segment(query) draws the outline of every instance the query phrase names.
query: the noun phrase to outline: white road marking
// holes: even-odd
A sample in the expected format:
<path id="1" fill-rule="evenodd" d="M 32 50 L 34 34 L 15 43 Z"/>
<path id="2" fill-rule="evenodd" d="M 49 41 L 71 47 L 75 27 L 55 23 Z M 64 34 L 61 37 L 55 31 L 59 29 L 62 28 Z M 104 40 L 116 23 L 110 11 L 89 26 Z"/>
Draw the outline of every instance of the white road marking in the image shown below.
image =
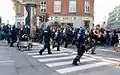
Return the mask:
<path id="1" fill-rule="evenodd" d="M 31 56 L 35 58 L 45 57 L 58 56 L 70 55 L 67 53 L 60 53 L 62 54 L 58 54 L 46 55 L 39 55 Z"/>
<path id="2" fill-rule="evenodd" d="M 85 54 L 83 55 L 89 56 L 93 58 L 101 60 L 107 62 L 115 64 L 119 63 L 118 62 L 109 60 L 106 58 L 94 55 Z"/>
<path id="3" fill-rule="evenodd" d="M 38 59 L 38 61 L 43 62 L 53 61 L 66 59 L 71 59 L 75 58 L 76 55 L 71 55 L 73 56 L 69 55 L 71 56 L 62 57 L 50 58 L 42 59 Z M 86 56 L 82 56 L 82 58 L 88 58 Z"/>
<path id="4" fill-rule="evenodd" d="M 46 57 L 59 56 L 70 55 L 69 53 L 59 53 L 61 54 L 58 53 L 56 54 L 55 54 L 47 55 L 49 54 L 45 55 L 34 55 L 31 57 L 38 58 L 42 57 Z M 77 54 L 75 53 L 71 53 L 71 55 Z"/>
<path id="5" fill-rule="evenodd" d="M 7 60 L 5 61 L 0 61 L 0 65 L 2 63 L 12 63 L 16 61 L 11 60 Z"/>
<path id="6" fill-rule="evenodd" d="M 39 55 L 39 52 L 35 52 L 37 53 L 26 53 L 29 55 Z"/>
<path id="7" fill-rule="evenodd" d="M 26 53 L 38 52 L 41 50 L 31 50 L 29 51 L 23 51 Z"/>
<path id="8" fill-rule="evenodd" d="M 64 50 L 58 51 L 57 50 L 52 52 L 53 54 L 56 53 L 69 53 L 69 52 Z M 40 52 L 36 52 L 32 51 L 35 53 L 26 53 L 29 55 L 38 55 L 39 53 Z M 43 54 L 47 54 L 49 52 L 46 51 L 44 52 L 43 53 Z"/>
<path id="9" fill-rule="evenodd" d="M 52 67 L 58 66 L 71 64 L 73 62 L 71 61 L 65 61 L 63 62 L 51 63 L 46 64 L 47 66 Z M 81 59 L 80 62 L 87 62 L 96 60 L 97 59 L 89 58 L 87 59 Z"/>
<path id="10" fill-rule="evenodd" d="M 70 67 L 62 69 L 55 70 L 60 73 L 62 73 L 60 74 L 67 73 L 77 71 L 88 69 L 97 67 L 111 64 L 112 63 L 104 62 L 100 62 L 98 63 L 88 64 L 80 66 Z"/>
<path id="11" fill-rule="evenodd" d="M 57 58 L 59 57 L 55 58 L 50 58 L 42 59 L 38 59 L 38 61 L 43 62 L 53 61 L 66 59 L 71 59 L 75 57 L 77 55 L 73 55 L 73 56 L 61 57 Z"/>
<path id="12" fill-rule="evenodd" d="M 115 50 L 103 49 L 97 49 L 98 51 L 102 51 L 111 52 L 115 52 Z"/>
<path id="13" fill-rule="evenodd" d="M 76 54 L 78 53 L 73 50 L 75 49 L 68 49 L 61 47 L 61 51 L 57 51 L 56 48 L 52 50 L 51 50 L 53 54 L 52 54 L 50 55 L 44 55 L 46 53 L 47 54 L 48 53 L 46 49 L 44 53 L 43 51 L 43 55 L 36 55 L 40 53 L 39 52 L 40 50 L 25 51 L 28 55 L 32 55 L 32 57 L 37 58 L 38 58 L 40 57 L 40 59 L 37 60 L 41 62 L 46 62 L 48 63 L 44 65 L 47 65 L 49 67 L 54 67 L 58 66 L 67 65 L 72 63 L 72 61 L 75 57 L 77 55 L 72 55 L 69 54 Z M 88 69 L 102 66 L 106 65 L 119 63 L 120 62 L 113 61 L 111 57 L 111 60 L 108 59 L 110 58 L 106 59 L 106 57 L 103 57 L 94 55 L 86 54 L 86 53 L 81 57 L 83 58 L 87 58 L 85 59 L 81 59 L 81 62 L 87 62 L 97 60 L 102 60 L 100 62 L 89 64 L 84 65 L 80 66 L 69 67 L 61 69 L 57 69 L 56 71 L 62 74 L 65 73 L 73 72 L 76 71 Z M 41 57 L 46 57 L 59 56 L 65 56 L 63 55 L 71 55 L 71 56 L 60 57 L 46 58 L 43 59 L 43 58 L 41 60 Z M 111 50 L 103 49 L 98 50 L 101 51 L 106 51 L 113 52 Z M 63 61 L 57 62 L 55 61 L 64 60 L 65 59 L 68 60 L 68 59 L 72 59 L 71 61 Z M 49 63 L 49 61 L 53 61 L 53 63 Z M 29 53 L 32 52 L 34 53 Z M 56 54 L 53 53 L 58 53 Z M 102 61 L 104 62 L 101 62 Z"/>

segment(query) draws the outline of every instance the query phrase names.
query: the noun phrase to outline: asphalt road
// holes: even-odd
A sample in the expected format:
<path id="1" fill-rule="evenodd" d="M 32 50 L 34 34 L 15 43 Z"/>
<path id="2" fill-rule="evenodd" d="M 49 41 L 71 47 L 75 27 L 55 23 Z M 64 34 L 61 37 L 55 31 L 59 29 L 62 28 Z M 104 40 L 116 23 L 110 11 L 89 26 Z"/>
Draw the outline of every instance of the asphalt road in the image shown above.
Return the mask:
<path id="1" fill-rule="evenodd" d="M 24 51 L 26 50 L 20 51 L 18 51 L 16 47 L 10 48 L 5 42 L 3 43 L 0 42 L 0 64 L 1 62 L 0 69 L 0 75 L 103 75 L 120 75 L 120 68 L 119 64 L 120 64 L 119 60 L 120 56 L 120 53 L 117 53 L 112 50 L 112 48 L 110 48 L 98 47 L 96 50 L 96 55 L 91 55 L 89 52 L 84 54 L 85 55 L 81 58 L 79 66 L 75 66 L 71 64 L 74 57 L 75 57 L 76 53 L 76 49 L 74 48 L 68 48 L 68 49 L 61 47 L 61 51 L 56 51 L 56 48 L 51 50 L 53 54 L 48 55 L 47 53 L 47 49 L 44 53 L 43 51 L 43 55 L 39 55 L 38 51 L 43 47 L 43 45 L 35 46 L 29 51 Z"/>

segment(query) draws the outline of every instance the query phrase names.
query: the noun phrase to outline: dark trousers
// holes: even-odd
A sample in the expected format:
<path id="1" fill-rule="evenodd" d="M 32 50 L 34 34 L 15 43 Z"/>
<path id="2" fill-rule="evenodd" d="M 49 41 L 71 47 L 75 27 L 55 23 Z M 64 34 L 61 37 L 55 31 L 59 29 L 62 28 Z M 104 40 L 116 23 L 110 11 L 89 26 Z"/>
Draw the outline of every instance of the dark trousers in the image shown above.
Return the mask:
<path id="1" fill-rule="evenodd" d="M 60 41 L 56 42 L 58 43 L 57 50 L 58 52 L 60 49 Z"/>
<path id="2" fill-rule="evenodd" d="M 9 34 L 6 33 L 6 38 L 9 45 L 10 42 L 10 38 Z"/>
<path id="3" fill-rule="evenodd" d="M 69 43 L 68 39 L 65 40 L 65 44 L 64 48 L 67 48 Z"/>
<path id="4" fill-rule="evenodd" d="M 48 49 L 48 53 L 51 53 L 50 44 L 51 43 L 45 43 L 44 46 L 40 51 L 41 52 L 45 52 L 43 51 L 47 48 Z"/>
<path id="5" fill-rule="evenodd" d="M 16 41 L 11 41 L 10 43 L 10 47 L 13 47 L 13 45 L 15 42 Z"/>
<path id="6" fill-rule="evenodd" d="M 77 55 L 74 60 L 79 61 L 81 57 L 82 57 L 86 50 L 84 45 L 78 45 L 80 44 L 76 45 L 77 47 Z"/>
<path id="7" fill-rule="evenodd" d="M 53 41 L 53 48 L 56 47 L 57 47 L 57 51 L 60 51 L 60 41 L 56 40 L 58 41 Z"/>

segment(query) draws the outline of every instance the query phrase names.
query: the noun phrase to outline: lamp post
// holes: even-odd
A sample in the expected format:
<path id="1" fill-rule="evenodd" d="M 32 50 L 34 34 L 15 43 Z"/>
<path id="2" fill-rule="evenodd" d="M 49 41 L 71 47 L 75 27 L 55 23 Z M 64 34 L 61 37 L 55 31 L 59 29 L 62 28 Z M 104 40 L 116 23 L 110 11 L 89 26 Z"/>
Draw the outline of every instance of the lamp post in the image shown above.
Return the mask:
<path id="1" fill-rule="evenodd" d="M 25 1 L 23 4 L 25 5 L 26 13 L 27 13 L 25 19 L 25 25 L 29 25 L 30 27 L 30 33 L 32 37 L 34 34 L 35 29 L 36 31 L 36 21 L 35 23 L 37 14 L 37 10 L 36 7 L 37 9 L 37 4 L 35 0 L 33 1 Z"/>

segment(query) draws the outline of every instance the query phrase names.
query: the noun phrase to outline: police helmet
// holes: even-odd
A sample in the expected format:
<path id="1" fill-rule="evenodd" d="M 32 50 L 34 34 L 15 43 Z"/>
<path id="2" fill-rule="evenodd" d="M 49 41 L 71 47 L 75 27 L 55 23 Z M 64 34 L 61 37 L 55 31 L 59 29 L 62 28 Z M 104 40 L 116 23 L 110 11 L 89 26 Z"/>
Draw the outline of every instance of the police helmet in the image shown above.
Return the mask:
<path id="1" fill-rule="evenodd" d="M 80 29 L 79 33 L 85 34 L 85 29 L 82 27 L 80 27 Z"/>
<path id="2" fill-rule="evenodd" d="M 16 28 L 14 24 L 12 27 L 12 31 L 13 30 Z"/>
<path id="3" fill-rule="evenodd" d="M 28 25 L 24 25 L 25 30 L 26 29 L 29 29 L 31 27 Z"/>

